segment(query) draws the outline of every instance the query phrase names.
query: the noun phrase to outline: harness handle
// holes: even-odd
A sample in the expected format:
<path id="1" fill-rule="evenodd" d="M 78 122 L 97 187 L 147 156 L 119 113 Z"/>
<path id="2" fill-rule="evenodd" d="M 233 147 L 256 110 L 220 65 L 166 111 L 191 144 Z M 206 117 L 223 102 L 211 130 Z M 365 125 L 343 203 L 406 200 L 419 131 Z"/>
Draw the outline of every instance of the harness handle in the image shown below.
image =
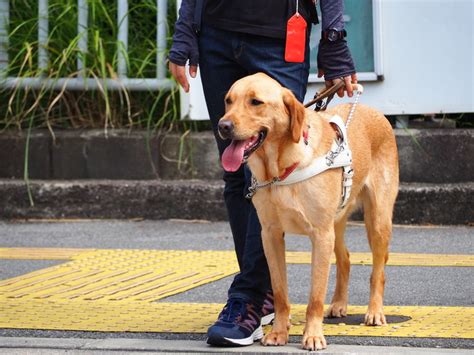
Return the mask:
<path id="1" fill-rule="evenodd" d="M 341 87 L 345 86 L 345 82 L 341 78 L 341 80 L 329 88 L 325 88 L 321 93 L 316 92 L 314 98 L 305 104 L 304 107 L 307 108 L 315 104 L 316 104 L 315 111 L 324 111 L 327 107 L 330 102 L 333 98 L 335 94 Z M 362 85 L 358 84 L 352 84 L 351 83 L 353 90 L 363 93 L 363 89 Z M 327 98 L 326 102 L 322 101 Z"/>
<path id="2" fill-rule="evenodd" d="M 332 86 L 328 88 L 326 88 L 320 93 L 316 92 L 314 98 L 304 105 L 305 109 L 313 105 L 314 104 L 316 104 L 315 110 L 317 111 L 326 109 L 327 105 L 332 99 L 334 95 L 339 89 L 345 85 L 344 81 L 341 80 Z M 326 97 L 327 99 L 326 103 L 322 102 Z"/>

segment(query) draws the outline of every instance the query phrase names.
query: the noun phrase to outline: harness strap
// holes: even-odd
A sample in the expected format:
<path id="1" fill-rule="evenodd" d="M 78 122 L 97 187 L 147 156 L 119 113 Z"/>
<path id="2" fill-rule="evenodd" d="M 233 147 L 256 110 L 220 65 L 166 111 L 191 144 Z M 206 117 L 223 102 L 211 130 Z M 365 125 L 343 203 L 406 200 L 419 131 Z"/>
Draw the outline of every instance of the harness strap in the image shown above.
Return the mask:
<path id="1" fill-rule="evenodd" d="M 320 174 L 329 169 L 339 168 L 350 165 L 352 161 L 352 155 L 350 149 L 341 149 L 342 146 L 335 142 L 334 142 L 329 152 L 325 155 L 314 160 L 311 164 L 304 168 L 296 170 L 284 180 L 279 180 L 274 182 L 274 185 L 280 185 L 284 186 L 307 180 L 312 177 Z"/>
<path id="2" fill-rule="evenodd" d="M 293 173 L 299 164 L 299 162 L 297 162 L 285 169 L 284 173 L 278 177 L 276 177 L 271 180 L 267 182 L 262 183 L 258 183 L 258 182 L 252 174 L 251 181 L 251 185 L 248 189 L 249 191 L 250 192 L 245 195 L 245 198 L 250 199 L 251 199 L 258 189 L 263 188 L 284 180 L 287 179 L 288 176 Z"/>
<path id="3" fill-rule="evenodd" d="M 333 143 L 330 150 L 327 154 L 316 159 L 309 165 L 303 168 L 296 170 L 284 180 L 279 180 L 274 182 L 275 185 L 289 185 L 306 180 L 327 170 L 347 166 L 351 166 L 352 160 L 352 153 L 348 146 L 347 132 L 343 120 L 337 114 L 331 118 L 330 122 L 336 126 L 338 133 L 338 138 Z"/>
<path id="4" fill-rule="evenodd" d="M 260 183 L 252 175 L 252 181 L 246 198 L 251 199 L 258 189 L 268 187 L 272 185 L 281 186 L 285 186 L 303 181 L 322 173 L 326 170 L 343 167 L 342 195 L 339 209 L 344 208 L 348 201 L 350 196 L 352 183 L 353 171 L 351 166 L 352 162 L 352 153 L 348 145 L 348 141 L 346 127 L 342 119 L 337 114 L 331 118 L 330 123 L 337 127 L 338 137 L 333 143 L 329 152 L 325 155 L 316 159 L 309 165 L 300 169 L 296 169 L 298 163 L 293 164 L 292 166 L 286 169 L 284 174 L 269 181 Z"/>
<path id="5" fill-rule="evenodd" d="M 342 200 L 338 210 L 342 210 L 346 205 L 350 197 L 352 185 L 352 180 L 354 173 L 354 172 L 351 166 L 344 166 L 343 168 L 343 172 L 342 193 Z"/>

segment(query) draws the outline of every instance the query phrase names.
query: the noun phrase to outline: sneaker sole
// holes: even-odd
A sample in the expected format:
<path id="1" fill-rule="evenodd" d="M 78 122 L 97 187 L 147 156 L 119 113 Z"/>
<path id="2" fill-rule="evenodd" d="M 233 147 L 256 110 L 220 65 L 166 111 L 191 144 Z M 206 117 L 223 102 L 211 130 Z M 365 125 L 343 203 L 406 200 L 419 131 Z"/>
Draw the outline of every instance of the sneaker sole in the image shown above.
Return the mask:
<path id="1" fill-rule="evenodd" d="M 262 317 L 261 320 L 262 327 L 263 326 L 268 325 L 272 323 L 275 317 L 275 313 L 271 313 L 267 315 Z"/>
<path id="2" fill-rule="evenodd" d="M 262 326 L 259 326 L 249 337 L 240 339 L 235 339 L 217 336 L 212 336 L 207 339 L 207 344 L 221 346 L 245 346 L 252 345 L 256 341 L 262 339 L 264 334 L 263 331 Z"/>

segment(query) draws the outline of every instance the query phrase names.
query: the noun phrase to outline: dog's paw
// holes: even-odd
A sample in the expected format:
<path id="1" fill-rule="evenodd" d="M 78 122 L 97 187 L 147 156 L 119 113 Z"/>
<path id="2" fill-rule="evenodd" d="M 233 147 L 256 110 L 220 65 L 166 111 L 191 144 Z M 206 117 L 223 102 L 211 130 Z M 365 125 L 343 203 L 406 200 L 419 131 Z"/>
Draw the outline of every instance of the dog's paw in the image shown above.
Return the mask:
<path id="1" fill-rule="evenodd" d="M 382 308 L 374 310 L 369 308 L 369 309 L 365 316 L 365 324 L 371 326 L 379 326 L 386 325 L 387 323 Z"/>
<path id="2" fill-rule="evenodd" d="M 332 318 L 338 318 L 347 316 L 347 302 L 337 301 L 339 302 L 333 302 L 326 311 L 325 313 L 325 317 Z"/>
<path id="3" fill-rule="evenodd" d="M 289 336 L 287 330 L 286 332 L 280 331 L 282 332 L 274 331 L 272 330 L 269 334 L 265 335 L 263 339 L 261 341 L 262 345 L 267 346 L 282 346 L 288 343 L 288 338 Z"/>
<path id="4" fill-rule="evenodd" d="M 312 335 L 304 334 L 302 342 L 302 345 L 303 349 L 312 351 L 325 349 L 327 347 L 327 343 L 323 334 L 322 333 L 319 335 Z"/>

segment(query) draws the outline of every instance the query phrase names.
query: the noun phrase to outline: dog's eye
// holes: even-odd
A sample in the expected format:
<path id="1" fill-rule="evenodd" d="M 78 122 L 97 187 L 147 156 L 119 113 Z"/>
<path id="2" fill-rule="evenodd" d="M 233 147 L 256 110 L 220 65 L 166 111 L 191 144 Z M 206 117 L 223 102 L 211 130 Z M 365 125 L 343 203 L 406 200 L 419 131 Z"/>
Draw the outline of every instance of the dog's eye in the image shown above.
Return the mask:
<path id="1" fill-rule="evenodd" d="M 253 99 L 252 98 L 251 103 L 253 106 L 258 106 L 262 104 L 263 104 L 263 102 L 257 99 Z"/>
<path id="2" fill-rule="evenodd" d="M 229 105 L 233 102 L 232 101 L 228 96 L 226 99 L 225 97 L 225 102 L 228 106 Z"/>

